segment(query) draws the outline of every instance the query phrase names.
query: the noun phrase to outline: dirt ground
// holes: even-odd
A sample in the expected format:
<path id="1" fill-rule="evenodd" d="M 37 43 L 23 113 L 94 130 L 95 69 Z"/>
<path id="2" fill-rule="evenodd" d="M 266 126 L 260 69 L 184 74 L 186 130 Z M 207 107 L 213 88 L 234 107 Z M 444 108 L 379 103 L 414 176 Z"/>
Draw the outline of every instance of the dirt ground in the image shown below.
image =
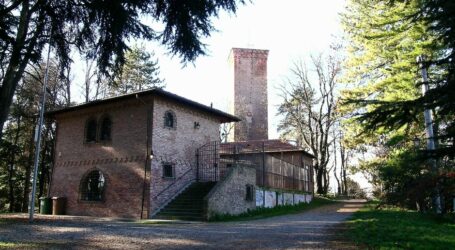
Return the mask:
<path id="1" fill-rule="evenodd" d="M 80 249 L 347 249 L 353 249 L 348 243 L 344 242 L 339 233 L 346 227 L 343 223 L 350 215 L 365 203 L 361 200 L 350 200 L 318 208 L 298 214 L 273 217 L 265 219 L 240 222 L 204 223 L 206 222 L 190 223 L 148 224 L 105 218 L 99 218 L 68 216 L 49 216 L 37 215 L 34 223 L 28 223 L 27 214 L 0 215 L 0 247 L 23 248 Z"/>

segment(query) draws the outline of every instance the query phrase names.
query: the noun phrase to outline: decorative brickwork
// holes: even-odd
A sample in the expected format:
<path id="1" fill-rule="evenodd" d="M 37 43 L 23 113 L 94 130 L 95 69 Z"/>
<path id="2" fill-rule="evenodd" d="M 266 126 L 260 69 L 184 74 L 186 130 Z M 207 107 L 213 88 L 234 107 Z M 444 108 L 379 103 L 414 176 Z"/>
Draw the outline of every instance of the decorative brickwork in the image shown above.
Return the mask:
<path id="1" fill-rule="evenodd" d="M 55 153 L 55 161 L 51 183 L 50 196 L 67 197 L 66 213 L 73 215 L 83 215 L 121 217 L 147 218 L 149 213 L 161 205 L 187 182 L 194 180 L 195 156 L 197 148 L 210 141 L 219 140 L 219 132 L 220 116 L 209 114 L 209 111 L 187 106 L 169 97 L 155 96 L 151 95 L 119 100 L 56 113 L 55 118 L 58 126 Z M 96 169 L 102 172 L 106 179 L 102 201 L 85 201 L 80 198 L 80 185 L 85 174 L 92 169 Z M 107 114 L 112 122 L 110 142 L 85 142 L 85 126 L 88 118 L 93 117 L 98 120 Z M 164 128 L 164 115 L 167 110 L 172 110 L 177 122 L 174 129 Z M 162 162 L 172 163 L 175 171 L 175 178 L 163 178 Z M 153 159 L 149 161 L 149 155 L 153 151 Z M 196 129 L 194 125 L 196 121 L 199 125 Z M 149 143 L 146 135 L 150 135 Z M 179 178 L 186 173 L 185 177 Z"/>

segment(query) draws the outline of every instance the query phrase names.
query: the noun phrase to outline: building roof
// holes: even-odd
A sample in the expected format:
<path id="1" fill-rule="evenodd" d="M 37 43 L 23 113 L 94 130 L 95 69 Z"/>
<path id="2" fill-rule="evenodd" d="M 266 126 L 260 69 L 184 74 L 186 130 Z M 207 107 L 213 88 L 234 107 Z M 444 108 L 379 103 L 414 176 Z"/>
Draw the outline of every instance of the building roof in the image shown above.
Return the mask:
<path id="1" fill-rule="evenodd" d="M 223 122 L 237 122 L 242 120 L 235 116 L 222 111 L 202 104 L 183 97 L 164 90 L 160 88 L 154 88 L 148 90 L 135 92 L 131 93 L 108 98 L 93 101 L 59 109 L 46 112 L 46 116 L 54 116 L 54 115 L 73 111 L 95 106 L 116 102 L 122 100 L 132 99 L 140 97 L 149 96 L 156 96 L 163 97 L 190 107 L 207 113 L 217 117 Z"/>
<path id="2" fill-rule="evenodd" d="M 263 149 L 267 153 L 295 152 L 300 152 L 310 157 L 315 158 L 314 156 L 303 149 L 288 142 L 276 139 L 274 140 L 257 140 L 237 142 L 230 142 L 221 144 L 220 149 L 221 154 L 228 154 L 232 152 L 230 149 L 236 148 L 237 152 L 235 153 L 261 153 Z"/>

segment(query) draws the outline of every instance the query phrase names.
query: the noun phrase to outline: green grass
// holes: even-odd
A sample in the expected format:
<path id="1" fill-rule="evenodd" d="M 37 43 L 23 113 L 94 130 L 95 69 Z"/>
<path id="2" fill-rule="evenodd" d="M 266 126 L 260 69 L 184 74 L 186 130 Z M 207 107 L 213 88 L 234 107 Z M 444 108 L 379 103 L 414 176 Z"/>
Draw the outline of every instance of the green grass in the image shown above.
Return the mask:
<path id="1" fill-rule="evenodd" d="M 47 245 L 46 244 L 42 244 L 26 243 L 8 242 L 0 241 L 0 249 L 41 249 L 46 248 Z"/>
<path id="2" fill-rule="evenodd" d="M 18 244 L 9 242 L 4 242 L 0 241 L 0 249 L 5 248 L 19 247 L 18 246 Z"/>
<path id="3" fill-rule="evenodd" d="M 455 225 L 453 216 L 437 217 L 434 215 L 423 214 L 413 211 L 402 210 L 395 208 L 375 209 L 375 203 L 370 203 L 369 205 L 354 214 L 348 222 L 349 229 L 346 233 L 347 238 L 362 248 L 375 249 L 455 249 Z"/>
<path id="4" fill-rule="evenodd" d="M 239 215 L 216 215 L 209 220 L 215 222 L 222 221 L 241 221 L 252 220 L 270 217 L 289 214 L 297 213 L 325 205 L 332 204 L 336 202 L 326 198 L 319 197 L 315 197 L 309 204 L 303 203 L 296 205 L 289 205 L 279 206 L 271 208 L 258 208 Z"/>

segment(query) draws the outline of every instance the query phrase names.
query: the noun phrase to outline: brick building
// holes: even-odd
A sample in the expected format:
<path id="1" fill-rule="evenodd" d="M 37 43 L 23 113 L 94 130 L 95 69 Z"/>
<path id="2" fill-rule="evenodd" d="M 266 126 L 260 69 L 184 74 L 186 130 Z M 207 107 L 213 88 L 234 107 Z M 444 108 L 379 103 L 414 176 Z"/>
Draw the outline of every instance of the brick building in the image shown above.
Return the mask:
<path id="1" fill-rule="evenodd" d="M 145 91 L 92 102 L 47 113 L 57 122 L 57 133 L 54 166 L 50 190 L 50 196 L 67 197 L 67 214 L 81 215 L 146 218 L 186 183 L 195 176 L 185 173 L 194 169 L 196 149 L 209 142 L 219 140 L 219 123 L 238 121 L 236 117 L 204 105 L 192 101 L 160 89 Z"/>
<path id="2" fill-rule="evenodd" d="M 47 114 L 57 122 L 57 132 L 54 164 L 49 196 L 66 197 L 66 213 L 73 215 L 108 216 L 112 217 L 206 219 L 217 214 L 237 214 L 259 206 L 268 206 L 311 201 L 313 190 L 312 156 L 300 148 L 287 142 L 268 139 L 267 96 L 267 50 L 243 49 L 232 49 L 230 59 L 234 68 L 233 99 L 235 116 L 192 101 L 160 89 L 154 89 L 91 102 L 50 112 Z M 220 143 L 220 124 L 236 122 L 230 143 Z"/>

